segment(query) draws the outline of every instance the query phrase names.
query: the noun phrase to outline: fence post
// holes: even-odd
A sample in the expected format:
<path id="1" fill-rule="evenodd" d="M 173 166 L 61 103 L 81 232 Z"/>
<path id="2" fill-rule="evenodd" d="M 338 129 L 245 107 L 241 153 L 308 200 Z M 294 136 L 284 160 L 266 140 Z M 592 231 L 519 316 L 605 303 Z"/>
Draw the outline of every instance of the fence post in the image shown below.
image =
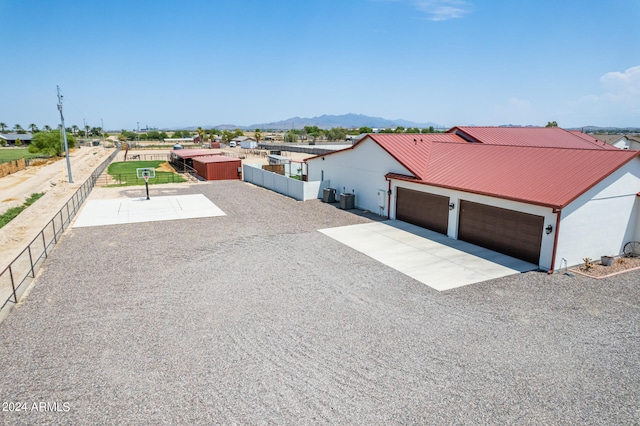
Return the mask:
<path id="1" fill-rule="evenodd" d="M 57 233 L 55 227 L 55 216 L 50 223 L 51 223 L 53 228 L 53 232 L 55 244 L 57 244 Z"/>
<path id="2" fill-rule="evenodd" d="M 12 272 L 11 263 L 8 267 L 11 281 L 14 299 L 14 300 L 17 305 L 17 298 L 16 291 L 13 274 Z"/>
<path id="3" fill-rule="evenodd" d="M 43 231 L 41 231 L 41 232 L 43 243 L 44 250 L 45 256 L 46 259 L 48 256 L 47 250 L 47 246 L 45 236 Z"/>
<path id="4" fill-rule="evenodd" d="M 35 278 L 35 275 L 33 262 L 31 250 L 30 245 L 28 246 L 28 250 L 30 261 L 31 270 L 32 278 Z"/>

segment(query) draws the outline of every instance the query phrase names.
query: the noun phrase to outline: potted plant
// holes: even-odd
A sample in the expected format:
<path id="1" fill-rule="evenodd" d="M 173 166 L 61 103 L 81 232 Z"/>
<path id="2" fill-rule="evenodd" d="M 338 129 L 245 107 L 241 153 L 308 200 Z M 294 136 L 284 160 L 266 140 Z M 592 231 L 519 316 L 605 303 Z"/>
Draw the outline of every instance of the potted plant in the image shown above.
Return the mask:
<path id="1" fill-rule="evenodd" d="M 601 264 L 604 266 L 612 266 L 614 258 L 613 256 L 601 256 Z"/>

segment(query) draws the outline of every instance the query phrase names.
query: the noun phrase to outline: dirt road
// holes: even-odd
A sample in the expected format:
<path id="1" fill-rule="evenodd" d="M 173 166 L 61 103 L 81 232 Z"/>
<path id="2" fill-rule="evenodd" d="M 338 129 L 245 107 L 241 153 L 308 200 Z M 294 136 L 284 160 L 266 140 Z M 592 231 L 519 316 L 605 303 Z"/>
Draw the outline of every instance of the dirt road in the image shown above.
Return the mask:
<path id="1" fill-rule="evenodd" d="M 114 149 L 105 149 L 101 147 L 83 147 L 73 151 L 70 155 L 73 183 L 68 182 L 66 160 L 62 159 L 46 165 L 28 168 L 0 179 L 0 213 L 4 213 L 9 208 L 21 205 L 31 194 L 43 192 L 46 194 L 30 207 L 25 210 L 15 219 L 0 230 L 0 271 L 4 269 L 13 258 L 19 254 L 26 246 L 63 206 L 98 166 L 112 153 Z"/>

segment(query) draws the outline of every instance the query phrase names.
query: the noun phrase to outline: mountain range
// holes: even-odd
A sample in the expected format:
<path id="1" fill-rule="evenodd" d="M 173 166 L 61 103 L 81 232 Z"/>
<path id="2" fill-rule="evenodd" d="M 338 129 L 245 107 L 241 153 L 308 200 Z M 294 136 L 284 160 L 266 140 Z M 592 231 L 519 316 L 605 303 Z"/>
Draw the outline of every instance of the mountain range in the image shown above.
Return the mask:
<path id="1" fill-rule="evenodd" d="M 420 123 L 401 119 L 387 119 L 379 117 L 373 117 L 360 114 L 349 113 L 341 115 L 323 115 L 311 118 L 297 117 L 292 117 L 284 120 L 272 122 L 257 123 L 246 126 L 231 124 L 224 124 L 201 126 L 206 129 L 215 128 L 222 130 L 231 130 L 238 129 L 251 131 L 256 129 L 267 130 L 280 130 L 301 129 L 307 126 L 316 126 L 322 129 L 328 129 L 336 127 L 351 129 L 363 127 L 368 127 L 380 129 L 389 128 L 393 128 L 400 126 L 407 128 L 428 128 L 432 126 L 436 129 L 441 130 L 449 130 L 441 125 L 431 122 Z M 639 132 L 640 128 L 625 128 L 586 126 L 575 128 L 567 128 L 567 130 L 581 130 L 585 132 L 596 133 Z M 181 129 L 188 130 L 196 130 L 198 126 L 192 126 Z M 511 127 L 522 127 L 524 126 L 505 125 Z"/>
<path id="2" fill-rule="evenodd" d="M 322 129 L 328 129 L 336 127 L 351 128 L 367 127 L 376 128 L 393 128 L 400 126 L 407 128 L 427 128 L 431 126 L 435 128 L 440 128 L 441 126 L 432 122 L 421 123 L 400 119 L 396 119 L 392 120 L 378 117 L 374 117 L 358 114 L 349 113 L 341 115 L 323 115 L 310 118 L 298 117 L 294 117 L 279 121 L 263 123 L 257 123 L 246 126 L 235 125 L 231 124 L 221 124 L 204 127 L 206 128 L 229 129 L 253 130 L 258 128 L 264 130 L 280 130 L 301 129 L 307 126 L 316 126 Z"/>

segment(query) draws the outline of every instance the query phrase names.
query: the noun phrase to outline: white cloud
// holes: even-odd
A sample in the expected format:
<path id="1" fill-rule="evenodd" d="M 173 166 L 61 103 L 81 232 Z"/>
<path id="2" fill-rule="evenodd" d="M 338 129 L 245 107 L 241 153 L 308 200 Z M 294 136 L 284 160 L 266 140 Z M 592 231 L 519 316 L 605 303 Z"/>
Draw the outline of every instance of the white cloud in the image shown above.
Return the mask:
<path id="1" fill-rule="evenodd" d="M 608 124 L 622 126 L 637 126 L 640 115 L 640 66 L 636 66 L 627 69 L 623 72 L 609 72 L 603 75 L 600 79 L 602 90 L 601 94 L 585 96 L 575 103 L 576 107 L 587 116 L 592 116 L 591 120 L 595 122 L 601 120 Z"/>
<path id="2" fill-rule="evenodd" d="M 383 1 L 409 4 L 426 15 L 428 20 L 437 21 L 442 21 L 452 19 L 461 18 L 470 12 L 471 4 L 465 0 L 373 0 L 376 1 Z"/>
<path id="3" fill-rule="evenodd" d="M 430 20 L 435 21 L 439 21 L 460 18 L 469 13 L 470 5 L 467 1 L 459 0 L 410 0 L 418 10 L 427 14 Z"/>
<path id="4" fill-rule="evenodd" d="M 637 99 L 640 94 L 640 66 L 636 66 L 627 69 L 623 72 L 611 72 L 607 73 L 600 78 L 601 83 L 605 89 L 607 95 L 622 98 L 633 98 L 637 103 Z"/>

